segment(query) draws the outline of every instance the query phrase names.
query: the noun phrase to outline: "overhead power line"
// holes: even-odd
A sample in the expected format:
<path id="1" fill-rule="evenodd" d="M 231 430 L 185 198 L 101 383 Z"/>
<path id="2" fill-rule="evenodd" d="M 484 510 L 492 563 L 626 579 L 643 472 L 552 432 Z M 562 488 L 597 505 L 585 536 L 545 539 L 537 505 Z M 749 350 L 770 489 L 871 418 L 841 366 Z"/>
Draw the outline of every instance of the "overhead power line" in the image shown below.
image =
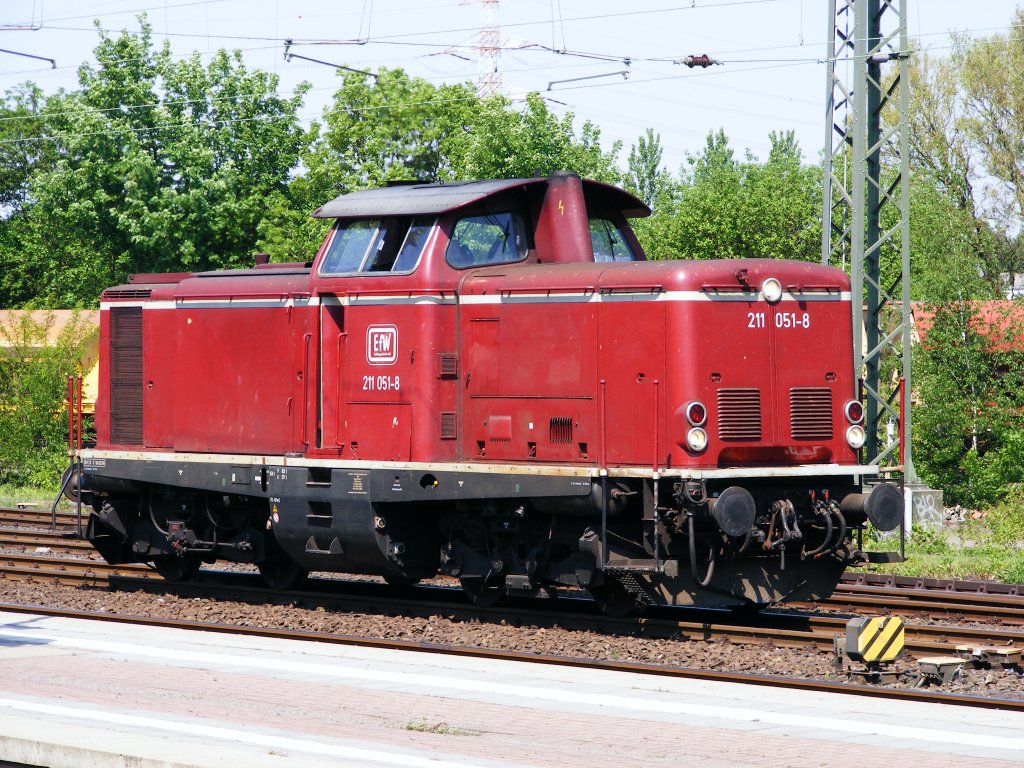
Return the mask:
<path id="1" fill-rule="evenodd" d="M 49 62 L 52 69 L 56 69 L 57 65 L 54 59 L 26 53 L 5 49 L 0 49 L 0 53 L 8 54 L 28 58 Z"/>
<path id="2" fill-rule="evenodd" d="M 286 39 L 285 43 L 284 60 L 289 63 L 292 59 L 298 59 L 310 62 L 329 66 L 339 70 L 347 71 L 368 76 L 377 81 L 378 75 L 368 71 L 353 68 L 343 65 L 333 63 L 301 55 L 290 51 L 292 44 L 292 39 Z"/>

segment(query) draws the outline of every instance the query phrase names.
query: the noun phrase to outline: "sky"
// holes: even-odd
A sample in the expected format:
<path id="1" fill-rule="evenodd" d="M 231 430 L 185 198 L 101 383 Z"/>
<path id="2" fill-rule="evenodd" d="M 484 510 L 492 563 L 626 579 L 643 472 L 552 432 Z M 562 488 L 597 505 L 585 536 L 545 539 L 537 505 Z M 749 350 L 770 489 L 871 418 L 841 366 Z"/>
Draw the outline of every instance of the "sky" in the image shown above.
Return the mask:
<path id="1" fill-rule="evenodd" d="M 502 92 L 514 100 L 531 91 L 540 92 L 556 114 L 574 113 L 577 130 L 585 119 L 599 126 L 604 149 L 621 141 L 620 165 L 624 165 L 630 147 L 648 127 L 660 135 L 665 166 L 675 173 L 688 155 L 701 152 L 708 132 L 723 129 L 739 156 L 746 151 L 766 159 L 772 131 L 794 131 L 807 161 L 817 161 L 825 142 L 826 59 L 830 20 L 825 0 L 515 0 L 502 0 L 497 4 Z M 30 80 L 48 93 L 77 87 L 77 67 L 91 58 L 99 35 L 92 20 L 111 33 L 138 30 L 137 14 L 146 13 L 156 41 L 169 40 L 174 55 L 209 54 L 221 48 L 242 50 L 247 66 L 277 73 L 284 95 L 304 80 L 312 85 L 301 116 L 307 122 L 318 119 L 341 81 L 332 66 L 284 56 L 286 40 L 292 40 L 292 54 L 363 70 L 394 66 L 435 83 L 476 81 L 484 5 L 478 0 L 33 0 L 0 0 L 0 49 L 52 59 L 55 63 L 0 52 L 0 92 Z M 952 31 L 976 37 L 1007 34 L 1017 5 L 1013 0 L 907 0 L 908 31 L 913 44 L 941 57 L 950 51 Z M 704 53 L 723 63 L 705 69 L 690 69 L 673 61 Z"/>

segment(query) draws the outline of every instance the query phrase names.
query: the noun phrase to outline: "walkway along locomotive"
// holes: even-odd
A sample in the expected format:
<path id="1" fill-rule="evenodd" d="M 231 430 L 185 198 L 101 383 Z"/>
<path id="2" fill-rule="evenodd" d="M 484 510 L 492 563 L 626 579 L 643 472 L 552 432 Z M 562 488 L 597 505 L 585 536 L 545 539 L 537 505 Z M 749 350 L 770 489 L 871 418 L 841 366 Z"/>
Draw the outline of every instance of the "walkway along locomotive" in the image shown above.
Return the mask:
<path id="1" fill-rule="evenodd" d="M 259 264 L 255 268 L 198 273 L 137 275 L 103 293 L 101 304 L 101 381 L 95 421 L 98 444 L 80 453 L 81 500 L 92 507 L 86 535 L 108 562 L 151 562 L 167 578 L 190 578 L 204 561 L 254 562 L 272 588 L 289 588 L 312 570 L 376 575 L 399 584 L 443 573 L 458 577 L 469 598 L 483 605 L 509 594 L 539 594 L 567 585 L 586 588 L 607 611 L 622 612 L 640 604 L 740 605 L 828 596 L 846 565 L 863 557 L 852 538 L 868 524 L 890 531 L 902 522 L 901 489 L 857 460 L 865 436 L 852 359 L 850 283 L 842 271 L 811 263 L 772 260 L 646 261 L 626 218 L 650 214 L 644 203 L 622 190 L 565 173 L 544 178 L 394 186 L 342 195 L 313 213 L 336 223 L 311 264 Z"/>

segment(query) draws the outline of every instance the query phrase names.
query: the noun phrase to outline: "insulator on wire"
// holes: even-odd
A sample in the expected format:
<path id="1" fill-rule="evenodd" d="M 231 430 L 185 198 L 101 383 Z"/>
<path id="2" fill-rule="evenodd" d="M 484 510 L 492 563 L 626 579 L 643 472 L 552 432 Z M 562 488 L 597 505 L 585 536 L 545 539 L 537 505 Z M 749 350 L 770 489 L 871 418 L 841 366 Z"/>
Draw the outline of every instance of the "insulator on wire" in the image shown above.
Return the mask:
<path id="1" fill-rule="evenodd" d="M 702 54 L 700 55 L 689 55 L 680 60 L 678 63 L 681 63 L 690 68 L 698 67 L 705 68 L 714 65 L 720 64 L 722 63 L 706 54 Z"/>

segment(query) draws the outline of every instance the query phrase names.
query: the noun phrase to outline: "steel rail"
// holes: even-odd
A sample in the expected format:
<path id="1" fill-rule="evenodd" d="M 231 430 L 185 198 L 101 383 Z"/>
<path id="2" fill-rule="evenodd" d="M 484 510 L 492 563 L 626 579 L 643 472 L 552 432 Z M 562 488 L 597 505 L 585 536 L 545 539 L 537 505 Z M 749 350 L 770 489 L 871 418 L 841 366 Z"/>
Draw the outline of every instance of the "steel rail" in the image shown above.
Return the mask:
<path id="1" fill-rule="evenodd" d="M 101 560 L 88 560 L 77 558 L 53 557 L 28 553 L 24 554 L 0 552 L 0 575 L 14 578 L 27 576 L 50 577 L 58 575 L 72 583 L 76 579 L 107 583 L 111 577 L 124 576 L 159 579 L 155 572 L 149 566 L 138 564 L 111 565 Z"/>
<path id="2" fill-rule="evenodd" d="M 849 587 L 833 594 L 829 599 L 818 602 L 816 606 L 839 609 L 847 608 L 859 611 L 871 610 L 880 611 L 924 613 L 940 618 L 954 615 L 960 620 L 999 621 L 1013 624 L 1024 625 L 1024 597 L 963 593 L 948 593 L 899 587 L 894 588 L 874 587 Z M 808 603 L 789 603 L 791 607 L 813 605 Z"/>
<path id="3" fill-rule="evenodd" d="M 49 510 L 11 507 L 0 507 L 0 526 L 29 526 L 50 531 L 51 515 Z M 76 516 L 72 513 L 58 513 L 57 518 L 58 526 L 72 528 L 76 526 Z"/>
<path id="4" fill-rule="evenodd" d="M 98 555 L 90 542 L 59 531 L 37 531 L 22 529 L 0 529 L 0 547 L 34 547 L 73 553 L 93 553 Z"/>

